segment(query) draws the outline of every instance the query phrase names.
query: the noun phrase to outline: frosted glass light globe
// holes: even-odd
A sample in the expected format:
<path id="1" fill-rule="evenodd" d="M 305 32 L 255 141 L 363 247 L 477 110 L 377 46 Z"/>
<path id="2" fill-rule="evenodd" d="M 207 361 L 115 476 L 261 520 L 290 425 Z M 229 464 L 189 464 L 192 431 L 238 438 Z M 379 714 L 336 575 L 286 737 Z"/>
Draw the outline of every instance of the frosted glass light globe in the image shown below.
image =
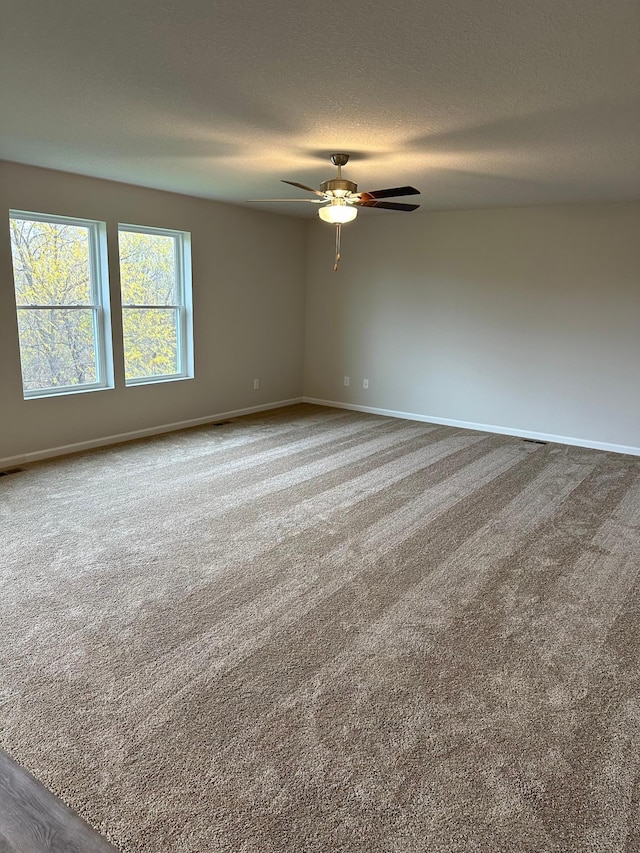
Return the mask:
<path id="1" fill-rule="evenodd" d="M 331 224 L 344 223 L 349 222 L 355 219 L 358 212 L 356 207 L 349 205 L 342 199 L 334 199 L 329 205 L 319 208 L 318 213 L 322 220 Z"/>

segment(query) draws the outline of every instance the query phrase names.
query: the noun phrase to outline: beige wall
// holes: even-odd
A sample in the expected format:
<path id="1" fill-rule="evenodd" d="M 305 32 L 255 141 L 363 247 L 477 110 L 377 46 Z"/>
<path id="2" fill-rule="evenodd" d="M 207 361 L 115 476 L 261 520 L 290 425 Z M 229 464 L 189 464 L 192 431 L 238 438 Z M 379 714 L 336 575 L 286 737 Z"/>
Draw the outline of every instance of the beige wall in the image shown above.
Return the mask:
<path id="1" fill-rule="evenodd" d="M 389 214 L 367 211 L 345 228 L 341 271 L 332 273 L 333 233 L 329 226 L 183 196 L 13 164 L 0 164 L 0 207 L 99 219 L 109 223 L 117 389 L 29 401 L 22 397 L 8 228 L 0 236 L 0 460 L 43 451 L 296 398 L 300 396 L 436 419 L 560 437 L 587 443 L 640 449 L 640 203 L 601 204 L 444 213 Z M 186 230 L 193 234 L 193 263 L 196 379 L 125 389 L 118 308 L 116 233 L 117 221 Z M 261 378 L 261 390 L 253 392 L 253 377 Z"/>
<path id="2" fill-rule="evenodd" d="M 6 220 L 0 234 L 0 460 L 87 441 L 299 397 L 302 389 L 305 223 L 286 217 L 137 187 L 3 162 L 0 166 L 0 207 Z M 22 394 L 7 214 L 9 208 L 102 220 L 108 223 L 112 301 L 114 322 L 116 389 L 25 401 Z M 195 365 L 195 379 L 128 388 L 124 387 L 117 270 L 117 222 L 185 230 L 192 232 Z M 253 378 L 260 378 L 260 391 L 253 391 Z"/>
<path id="3" fill-rule="evenodd" d="M 400 214 L 366 212 L 343 230 L 343 258 L 339 273 L 332 273 L 332 232 L 324 223 L 310 222 L 308 232 L 305 378 L 305 397 L 497 427 L 506 431 L 525 431 L 640 449 L 640 203 L 574 205 L 487 211 Z M 349 389 L 342 384 L 345 374 L 352 378 Z M 371 381 L 368 392 L 361 387 L 364 377 Z"/>

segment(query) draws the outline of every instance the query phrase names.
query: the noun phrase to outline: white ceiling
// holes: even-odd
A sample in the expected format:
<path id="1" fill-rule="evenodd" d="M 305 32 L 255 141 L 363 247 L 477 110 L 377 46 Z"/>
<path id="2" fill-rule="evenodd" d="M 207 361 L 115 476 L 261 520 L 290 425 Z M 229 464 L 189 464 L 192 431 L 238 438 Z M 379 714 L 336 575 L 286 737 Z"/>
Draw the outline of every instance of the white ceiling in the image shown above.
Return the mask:
<path id="1" fill-rule="evenodd" d="M 333 150 L 352 153 L 345 175 L 365 190 L 408 184 L 420 188 L 422 208 L 431 210 L 578 201 L 640 199 L 640 2 L 629 0 L 322 0 L 2 0 L 0 7 L 0 158 L 243 204 L 251 198 L 304 196 L 278 181 L 281 177 L 314 185 L 336 173 L 327 158 Z M 316 215 L 316 205 L 265 206 L 292 215 Z"/>

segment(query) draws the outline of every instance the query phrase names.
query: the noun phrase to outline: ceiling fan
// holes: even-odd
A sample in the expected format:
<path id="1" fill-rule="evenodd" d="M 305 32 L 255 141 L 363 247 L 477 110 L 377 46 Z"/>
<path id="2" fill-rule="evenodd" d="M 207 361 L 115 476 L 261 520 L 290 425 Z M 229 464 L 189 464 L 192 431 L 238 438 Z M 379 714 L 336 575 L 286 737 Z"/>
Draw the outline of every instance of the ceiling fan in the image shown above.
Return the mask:
<path id="1" fill-rule="evenodd" d="M 342 167 L 346 165 L 350 154 L 342 153 L 331 154 L 330 160 L 338 169 L 337 177 L 321 182 L 319 190 L 296 182 L 283 180 L 283 182 L 314 194 L 316 198 L 288 199 L 253 199 L 252 202 L 302 202 L 323 205 L 317 212 L 323 221 L 336 225 L 336 248 L 334 271 L 337 271 L 341 255 L 341 233 L 342 225 L 356 218 L 358 206 L 411 212 L 421 205 L 382 201 L 384 199 L 419 194 L 419 190 L 411 186 L 397 187 L 373 191 L 358 192 L 357 184 L 342 177 Z"/>

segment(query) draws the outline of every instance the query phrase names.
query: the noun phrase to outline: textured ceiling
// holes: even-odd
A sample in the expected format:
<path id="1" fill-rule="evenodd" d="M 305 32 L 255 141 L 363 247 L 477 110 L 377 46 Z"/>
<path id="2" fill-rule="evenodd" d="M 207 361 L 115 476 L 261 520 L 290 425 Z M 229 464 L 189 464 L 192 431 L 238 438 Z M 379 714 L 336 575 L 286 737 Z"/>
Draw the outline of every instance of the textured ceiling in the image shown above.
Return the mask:
<path id="1" fill-rule="evenodd" d="M 286 178 L 316 185 L 336 172 L 327 159 L 332 150 L 352 153 L 345 175 L 365 190 L 411 183 L 420 189 L 422 208 L 434 210 L 574 201 L 640 199 L 640 2 L 633 0 L 328 0 L 318 3 L 281 0 L 2 0 L 0 7 L 0 158 L 243 204 L 248 198 L 299 197 L 305 194 L 278 182 Z M 292 215 L 316 215 L 315 205 L 265 206 Z"/>

